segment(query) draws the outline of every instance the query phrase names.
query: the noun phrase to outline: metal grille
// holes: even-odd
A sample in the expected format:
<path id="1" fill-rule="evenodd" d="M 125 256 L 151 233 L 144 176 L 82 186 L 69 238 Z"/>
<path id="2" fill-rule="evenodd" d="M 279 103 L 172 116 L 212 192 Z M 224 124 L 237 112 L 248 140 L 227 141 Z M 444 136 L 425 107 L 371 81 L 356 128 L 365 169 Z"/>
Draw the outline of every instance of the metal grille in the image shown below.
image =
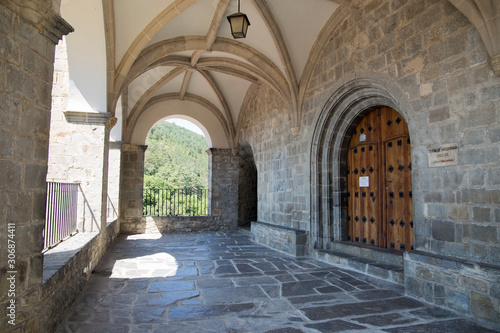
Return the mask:
<path id="1" fill-rule="evenodd" d="M 67 183 L 47 182 L 47 194 L 46 217 L 44 233 L 44 249 L 47 249 L 55 245 L 77 231 L 77 212 L 78 188 L 79 184 L 75 183 Z"/>
<path id="2" fill-rule="evenodd" d="M 143 216 L 208 216 L 208 190 L 206 189 L 189 188 L 179 189 L 163 189 L 145 188 L 143 195 Z"/>

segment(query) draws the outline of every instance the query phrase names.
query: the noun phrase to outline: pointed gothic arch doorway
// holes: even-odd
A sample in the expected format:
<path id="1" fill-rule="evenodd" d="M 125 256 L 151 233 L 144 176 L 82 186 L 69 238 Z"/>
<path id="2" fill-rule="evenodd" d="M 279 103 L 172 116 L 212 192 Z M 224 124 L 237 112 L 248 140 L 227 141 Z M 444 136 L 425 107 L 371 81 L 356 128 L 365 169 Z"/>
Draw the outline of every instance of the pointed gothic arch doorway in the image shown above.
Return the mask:
<path id="1" fill-rule="evenodd" d="M 413 249 L 413 218 L 411 164 L 411 143 L 407 124 L 401 115 L 393 109 L 388 107 L 379 107 L 370 112 L 363 117 L 356 127 L 350 141 L 347 156 L 347 207 L 348 241 L 401 251 Z"/>

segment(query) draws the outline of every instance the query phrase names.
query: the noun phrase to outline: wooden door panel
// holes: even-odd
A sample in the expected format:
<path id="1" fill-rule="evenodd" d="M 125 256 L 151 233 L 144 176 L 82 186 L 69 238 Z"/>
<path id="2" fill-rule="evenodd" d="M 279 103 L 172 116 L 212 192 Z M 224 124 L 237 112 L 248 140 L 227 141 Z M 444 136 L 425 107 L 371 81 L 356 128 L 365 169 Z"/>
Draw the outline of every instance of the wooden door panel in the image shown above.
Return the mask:
<path id="1" fill-rule="evenodd" d="M 381 156 L 379 147 L 380 135 L 380 125 L 379 112 L 370 112 L 366 117 L 364 117 L 356 128 L 350 143 L 350 148 L 348 154 L 348 163 L 349 167 L 348 174 L 348 232 L 350 241 L 377 246 L 380 246 L 380 224 L 382 220 L 379 207 L 380 205 L 380 187 L 379 183 L 380 165 L 379 161 Z M 369 184 L 360 184 L 360 180 L 366 180 Z"/>
<path id="2" fill-rule="evenodd" d="M 386 187 L 385 194 L 387 230 L 387 242 L 389 248 L 403 251 L 411 248 L 412 244 L 412 216 L 411 202 L 412 198 L 411 185 L 411 166 L 409 158 L 408 140 L 408 136 L 401 136 L 388 141 L 384 144 L 385 160 L 385 175 Z"/>
<path id="3" fill-rule="evenodd" d="M 377 145 L 371 144 L 356 146 L 350 150 L 351 164 L 349 171 L 349 215 L 348 219 L 352 228 L 348 229 L 352 241 L 378 246 L 379 244 L 379 225 L 381 221 L 379 195 L 379 171 L 377 166 L 378 156 L 378 149 Z"/>
<path id="4" fill-rule="evenodd" d="M 350 241 L 399 250 L 408 250 L 413 248 L 413 222 L 411 176 L 411 150 L 407 124 L 399 114 L 391 108 L 384 107 L 373 111 L 363 118 L 357 126 L 350 142 L 348 154 L 348 233 Z M 360 185 L 361 179 L 367 182 Z"/>

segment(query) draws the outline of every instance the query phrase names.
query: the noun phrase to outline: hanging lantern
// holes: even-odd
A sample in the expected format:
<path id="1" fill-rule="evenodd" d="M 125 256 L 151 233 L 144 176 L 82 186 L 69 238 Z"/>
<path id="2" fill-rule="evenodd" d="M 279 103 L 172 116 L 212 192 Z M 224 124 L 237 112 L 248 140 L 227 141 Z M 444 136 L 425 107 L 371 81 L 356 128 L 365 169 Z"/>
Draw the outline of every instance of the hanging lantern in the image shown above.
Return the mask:
<path id="1" fill-rule="evenodd" d="M 240 12 L 240 1 L 238 0 L 238 12 L 227 17 L 228 20 L 230 24 L 232 36 L 236 39 L 241 38 L 245 38 L 247 33 L 248 25 L 249 27 L 250 23 L 246 14 Z"/>

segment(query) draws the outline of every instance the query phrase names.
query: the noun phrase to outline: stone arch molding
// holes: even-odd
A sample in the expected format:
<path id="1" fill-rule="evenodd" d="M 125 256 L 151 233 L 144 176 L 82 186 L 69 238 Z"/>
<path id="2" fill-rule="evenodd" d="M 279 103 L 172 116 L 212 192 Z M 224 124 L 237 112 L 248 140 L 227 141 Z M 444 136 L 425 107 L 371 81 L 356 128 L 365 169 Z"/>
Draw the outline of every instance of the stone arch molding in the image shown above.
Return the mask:
<path id="1" fill-rule="evenodd" d="M 347 204 L 345 189 L 347 183 L 346 162 L 349 140 L 357 124 L 365 114 L 374 108 L 380 106 L 388 106 L 398 111 L 408 124 L 410 136 L 415 133 L 414 124 L 411 120 L 411 106 L 402 90 L 392 81 L 387 77 L 377 74 L 366 74 L 366 75 L 348 79 L 334 86 L 328 100 L 314 122 L 315 126 L 313 131 L 311 153 L 311 247 L 326 249 L 329 242 L 345 240 L 347 233 Z M 416 141 L 412 141 L 413 146 Z"/>
<path id="2" fill-rule="evenodd" d="M 178 96 L 160 95 L 149 103 L 144 109 L 134 127 L 130 129 L 126 133 L 126 137 L 133 145 L 144 145 L 148 134 L 151 128 L 161 120 L 174 116 L 182 115 L 182 117 L 187 118 L 201 128 L 205 134 L 209 148 L 219 148 L 230 149 L 230 139 L 228 129 L 223 127 L 221 120 L 221 115 L 217 113 L 215 106 L 204 105 L 197 100 L 195 96 L 189 96 L 184 100 L 180 100 Z M 207 113 L 207 109 L 213 111 Z"/>

